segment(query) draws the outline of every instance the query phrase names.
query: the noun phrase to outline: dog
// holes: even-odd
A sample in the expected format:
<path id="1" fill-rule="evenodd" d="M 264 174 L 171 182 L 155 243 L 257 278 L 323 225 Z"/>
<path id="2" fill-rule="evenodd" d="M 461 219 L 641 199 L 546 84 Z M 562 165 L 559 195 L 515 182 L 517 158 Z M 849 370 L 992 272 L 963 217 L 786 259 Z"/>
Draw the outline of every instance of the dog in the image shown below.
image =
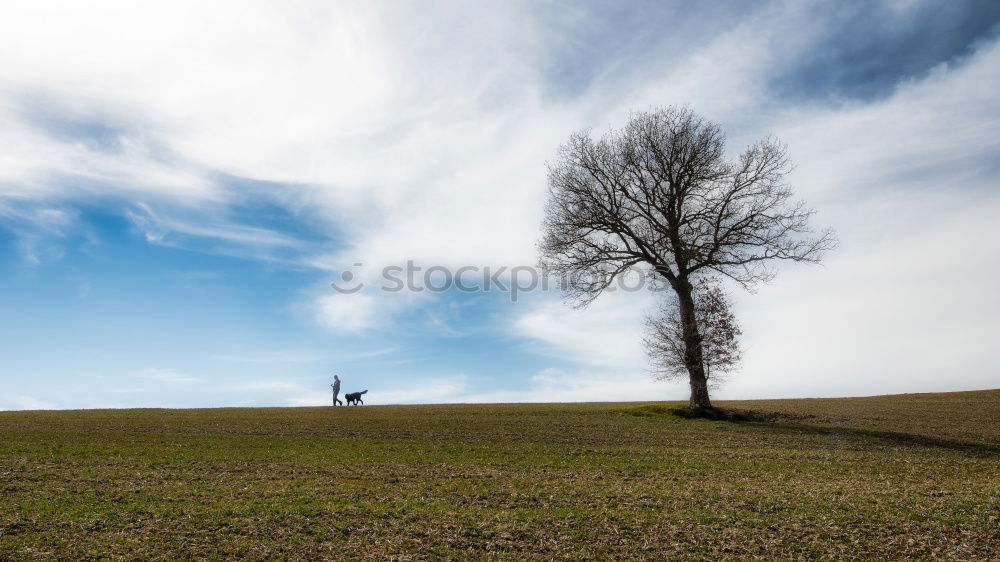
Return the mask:
<path id="1" fill-rule="evenodd" d="M 362 395 L 367 393 L 368 391 L 366 388 L 366 390 L 358 392 L 349 393 L 345 394 L 346 405 L 352 405 L 352 402 L 354 405 L 365 404 L 361 398 Z"/>

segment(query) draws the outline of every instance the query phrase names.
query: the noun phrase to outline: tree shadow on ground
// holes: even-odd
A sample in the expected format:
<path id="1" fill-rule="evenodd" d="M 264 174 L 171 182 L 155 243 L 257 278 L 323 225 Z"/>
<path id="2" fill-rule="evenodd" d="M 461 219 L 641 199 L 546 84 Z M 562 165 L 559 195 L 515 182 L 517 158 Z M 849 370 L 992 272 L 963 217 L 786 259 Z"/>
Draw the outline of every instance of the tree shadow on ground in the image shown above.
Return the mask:
<path id="1" fill-rule="evenodd" d="M 756 426 L 795 431 L 816 435 L 822 435 L 832 437 L 873 441 L 883 445 L 896 446 L 946 449 L 984 457 L 1000 457 L 1000 446 L 986 443 L 918 434 L 866 428 L 821 425 L 798 422 L 773 422 L 751 421 Z"/>
<path id="2" fill-rule="evenodd" d="M 814 415 L 757 410 L 717 408 L 709 412 L 694 412 L 685 406 L 646 405 L 627 410 L 630 415 L 657 417 L 672 417 L 688 419 L 700 419 L 750 425 L 764 429 L 834 437 L 840 439 L 855 439 L 875 442 L 881 445 L 946 449 L 984 457 L 1000 457 L 1000 445 L 935 436 L 870 428 L 856 427 L 841 424 L 850 422 L 849 418 L 830 419 Z"/>

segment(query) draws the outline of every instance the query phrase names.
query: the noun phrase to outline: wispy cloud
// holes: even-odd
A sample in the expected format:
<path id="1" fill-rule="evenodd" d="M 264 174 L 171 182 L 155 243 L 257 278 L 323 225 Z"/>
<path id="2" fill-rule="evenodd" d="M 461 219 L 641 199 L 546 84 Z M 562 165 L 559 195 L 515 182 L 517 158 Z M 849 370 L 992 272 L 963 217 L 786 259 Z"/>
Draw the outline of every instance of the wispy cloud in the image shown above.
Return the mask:
<path id="1" fill-rule="evenodd" d="M 340 353 L 336 355 L 338 361 L 343 362 L 359 361 L 371 359 L 388 355 L 398 351 L 399 348 L 395 347 L 386 347 L 367 351 L 361 351 L 349 353 Z"/>
<path id="2" fill-rule="evenodd" d="M 17 237 L 17 243 L 25 262 L 31 265 L 38 265 L 58 261 L 65 253 L 67 244 L 74 243 L 78 248 L 97 244 L 96 236 L 90 228 L 79 220 L 79 213 L 75 209 L 52 206 L 26 206 L 22 204 L 0 205 L 0 227 L 5 227 Z"/>
<path id="3" fill-rule="evenodd" d="M 308 248 L 308 244 L 275 230 L 216 221 L 212 222 L 195 222 L 194 218 L 186 219 L 163 217 L 152 209 L 147 203 L 135 203 L 134 208 L 125 210 L 125 214 L 135 227 L 140 230 L 147 242 L 154 244 L 257 259 L 271 260 L 284 259 L 289 251 L 295 254 L 300 254 Z"/>

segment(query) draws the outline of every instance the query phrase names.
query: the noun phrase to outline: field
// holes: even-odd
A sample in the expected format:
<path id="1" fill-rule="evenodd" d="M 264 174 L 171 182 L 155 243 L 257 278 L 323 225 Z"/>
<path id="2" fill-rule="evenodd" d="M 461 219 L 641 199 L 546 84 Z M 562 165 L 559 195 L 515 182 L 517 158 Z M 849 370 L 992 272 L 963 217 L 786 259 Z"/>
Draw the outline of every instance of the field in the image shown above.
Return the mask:
<path id="1" fill-rule="evenodd" d="M 173 410 L 116 410 L 0 412 L 0 559 L 71 559 L 490 558 L 879 558 L 997 559 L 1000 552 L 1000 390 L 862 398 L 728 402 L 721 406 L 771 412 L 743 422 L 684 419 L 672 414 L 668 403 L 537 404 Z"/>

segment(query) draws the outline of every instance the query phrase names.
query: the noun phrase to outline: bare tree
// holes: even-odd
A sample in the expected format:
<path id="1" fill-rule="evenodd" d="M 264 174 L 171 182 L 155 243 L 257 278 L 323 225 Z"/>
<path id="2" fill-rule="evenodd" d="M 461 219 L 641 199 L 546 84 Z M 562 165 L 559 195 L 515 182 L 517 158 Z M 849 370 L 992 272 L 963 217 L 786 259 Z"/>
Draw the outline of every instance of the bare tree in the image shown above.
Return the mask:
<path id="1" fill-rule="evenodd" d="M 813 211 L 797 200 L 785 179 L 791 167 L 783 144 L 769 137 L 748 147 L 734 162 L 724 157 L 724 136 L 720 127 L 683 108 L 670 107 L 634 114 L 624 128 L 594 140 L 586 130 L 572 135 L 560 149 L 557 161 L 549 165 L 549 192 L 540 247 L 542 265 L 565 279 L 568 295 L 583 307 L 601 294 L 618 276 L 635 266 L 645 266 L 648 273 L 666 282 L 677 295 L 684 346 L 684 360 L 691 388 L 690 408 L 695 411 L 711 410 L 703 357 L 702 337 L 695 313 L 692 282 L 701 276 L 725 275 L 746 288 L 774 277 L 774 261 L 818 262 L 824 251 L 836 245 L 832 231 L 813 232 L 808 224 Z"/>
<path id="2" fill-rule="evenodd" d="M 719 283 L 704 281 L 694 287 L 695 314 L 702 340 L 702 353 L 708 387 L 715 388 L 722 382 L 724 375 L 733 371 L 738 367 L 741 356 L 739 337 L 742 333 L 735 316 L 731 310 L 731 303 Z M 656 377 L 662 380 L 688 376 L 685 360 L 685 346 L 678 300 L 675 294 L 667 298 L 654 316 L 647 317 L 645 343 Z"/>

